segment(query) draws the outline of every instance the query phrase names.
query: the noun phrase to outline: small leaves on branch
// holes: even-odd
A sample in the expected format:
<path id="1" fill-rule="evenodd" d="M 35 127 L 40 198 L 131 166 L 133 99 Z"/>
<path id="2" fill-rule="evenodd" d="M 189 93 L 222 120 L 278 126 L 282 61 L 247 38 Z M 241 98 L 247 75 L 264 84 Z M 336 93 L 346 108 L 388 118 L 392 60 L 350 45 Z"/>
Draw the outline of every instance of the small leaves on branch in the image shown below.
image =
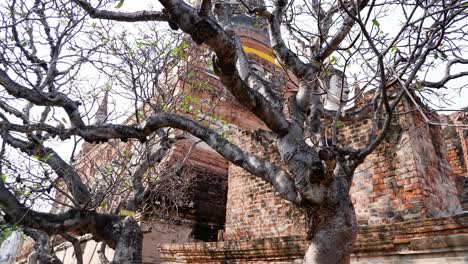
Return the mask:
<path id="1" fill-rule="evenodd" d="M 123 6 L 124 2 L 124 0 L 120 0 L 115 7 L 116 8 L 121 8 Z"/>

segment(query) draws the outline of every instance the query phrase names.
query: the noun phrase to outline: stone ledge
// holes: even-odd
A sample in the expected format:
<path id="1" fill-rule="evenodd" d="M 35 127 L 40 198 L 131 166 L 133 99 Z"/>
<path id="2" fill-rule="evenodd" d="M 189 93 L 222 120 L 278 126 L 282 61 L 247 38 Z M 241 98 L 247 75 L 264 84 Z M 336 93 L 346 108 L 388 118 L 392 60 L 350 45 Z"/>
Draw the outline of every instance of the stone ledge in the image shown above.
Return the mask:
<path id="1" fill-rule="evenodd" d="M 413 250 L 436 249 L 446 248 L 453 247 L 459 247 L 468 246 L 468 234 L 452 234 L 454 235 L 441 236 L 441 235 L 429 238 L 416 238 L 411 240 L 410 243 L 409 248 Z"/>
<path id="2" fill-rule="evenodd" d="M 215 262 L 225 260 L 267 260 L 276 261 L 289 260 L 300 257 L 306 249 L 307 242 L 304 237 L 292 237 L 269 238 L 239 241 L 230 241 L 207 243 L 168 244 L 160 245 L 161 257 L 165 263 L 204 263 Z"/>
<path id="3" fill-rule="evenodd" d="M 353 257 L 404 255 L 413 255 L 440 252 L 468 252 L 468 214 L 462 214 L 457 216 L 427 219 L 416 221 L 412 221 L 369 227 L 361 226 L 354 250 Z M 300 259 L 305 251 L 307 244 L 307 237 L 297 236 L 289 236 L 285 237 L 275 237 L 249 240 L 216 242 L 210 243 L 164 244 L 159 247 L 163 263 L 217 263 L 228 261 L 243 263 L 265 261 L 273 262 L 292 261 Z"/>
<path id="4" fill-rule="evenodd" d="M 395 251 L 419 249 L 423 247 L 427 247 L 432 243 L 428 240 L 434 240 L 431 248 L 437 248 L 443 247 L 444 240 L 448 247 L 448 243 L 454 243 L 454 237 L 446 238 L 456 234 L 468 234 L 468 214 L 462 214 L 450 217 L 432 218 L 408 221 L 391 224 L 375 226 L 360 226 L 360 231 L 355 246 L 355 253 L 387 251 Z M 436 245 L 437 243 L 441 245 L 438 247 Z M 461 239 L 460 235 L 457 241 Z M 425 243 L 426 246 L 421 245 Z"/>

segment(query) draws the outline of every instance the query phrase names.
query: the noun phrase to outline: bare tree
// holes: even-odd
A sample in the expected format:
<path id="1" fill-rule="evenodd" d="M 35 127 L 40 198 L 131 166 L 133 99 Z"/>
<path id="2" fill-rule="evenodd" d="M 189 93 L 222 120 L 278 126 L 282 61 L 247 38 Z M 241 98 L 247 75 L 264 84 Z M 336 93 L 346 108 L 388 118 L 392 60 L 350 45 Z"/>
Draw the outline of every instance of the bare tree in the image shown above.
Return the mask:
<path id="1" fill-rule="evenodd" d="M 185 137 L 173 134 L 173 130 L 161 128 L 147 133 L 139 127 L 149 113 L 172 111 L 184 97 L 183 93 L 175 94 L 177 79 L 185 73 L 174 73 L 182 62 L 180 54 L 191 52 L 180 35 L 154 30 L 154 24 L 138 34 L 130 35 L 124 27 L 111 32 L 112 24 L 88 21 L 86 13 L 69 1 L 38 1 L 15 1 L 1 4 L 2 28 L 1 49 L 1 101 L 0 126 L 2 142 L 0 156 L 2 210 L 9 225 L 22 227 L 25 233 L 36 241 L 36 252 L 39 263 L 54 263 L 59 261 L 54 255 L 49 237 L 59 236 L 72 243 L 78 263 L 82 262 L 80 242 L 76 236 L 92 233 L 94 239 L 116 250 L 114 263 L 141 262 L 142 231 L 132 216 L 126 217 L 122 211 L 155 212 L 165 215 L 191 203 L 184 190 L 191 187 L 194 178 L 187 174 L 188 166 L 184 166 L 184 156 L 180 162 L 164 160 L 173 143 Z M 102 146 L 109 155 L 90 157 L 92 153 L 75 153 L 84 138 L 88 147 Z M 63 147 L 53 148 L 57 142 L 65 142 L 67 151 L 59 154 Z M 34 210 L 43 207 L 50 208 L 51 203 L 55 209 L 50 213 Z M 108 136 L 108 132 L 121 134 L 114 139 Z M 90 135 L 84 137 L 78 136 L 81 132 Z M 115 126 L 112 122 L 126 124 Z M 157 205 L 153 202 L 163 200 Z"/>
<path id="2" fill-rule="evenodd" d="M 37 0 L 33 3 L 22 1 L 7 4 L 2 11 L 3 29 L 7 32 L 1 42 L 3 49 L 1 60 L 0 81 L 4 98 L 15 99 L 13 103 L 1 100 L 2 165 L 3 169 L 19 175 L 26 168 L 7 163 L 6 152 L 12 147 L 46 165 L 40 179 L 54 183 L 54 177 L 48 176 L 53 172 L 67 187 L 63 193 L 73 204 L 72 208 L 61 214 L 41 213 L 28 208 L 26 199 L 14 192 L 13 184 L 0 184 L 0 199 L 7 221 L 52 235 L 89 233 L 116 250 L 114 263 L 137 263 L 141 261 L 142 232 L 135 221 L 112 214 L 99 213 L 94 210 L 97 200 L 75 168 L 61 158 L 44 140 L 56 135 L 62 140 L 72 137 L 92 142 L 116 142 L 130 140 L 147 143 L 157 136 L 161 151 L 151 154 L 146 164 L 164 155 L 171 142 L 167 128 L 183 130 L 202 140 L 229 161 L 271 184 L 281 197 L 303 208 L 311 220 L 308 231 L 310 242 L 303 263 L 348 263 L 357 230 L 355 212 L 349 196 L 354 170 L 384 139 L 401 98 L 418 94 L 422 96 L 436 92 L 451 80 L 468 75 L 468 72 L 451 72 L 452 65 L 468 63 L 465 57 L 467 4 L 462 1 L 333 1 L 329 2 L 309 1 L 290 2 L 283 0 L 266 3 L 240 1 L 235 7 L 219 2 L 204 0 L 195 7 L 181 0 L 159 0 L 164 10 L 132 12 L 111 11 L 110 6 L 116 4 L 103 1 L 91 3 L 84 0 L 58 1 Z M 77 6 L 95 19 L 129 22 L 167 21 L 173 30 L 181 30 L 190 36 L 196 44 L 205 44 L 213 54 L 212 62 L 215 73 L 233 97 L 266 124 L 273 135 L 283 167 L 244 151 L 207 126 L 195 115 L 184 115 L 169 111 L 157 100 L 153 101 L 143 119 L 136 113 L 132 122 L 122 124 L 106 122 L 90 125 L 82 117 L 89 115 L 79 101 L 79 89 L 72 90 L 74 76 L 83 60 L 91 62 L 96 49 L 82 49 L 73 44 L 84 30 L 83 15 Z M 230 24 L 229 16 L 233 13 L 230 8 L 263 18 L 268 30 L 272 49 L 284 67 L 299 80 L 297 93 L 291 98 L 283 98 L 274 92 L 275 85 L 258 75 L 250 65 Z M 342 68 L 346 74 L 352 63 L 361 65 L 362 74 L 356 77 L 363 90 L 376 89 L 372 101 L 351 111 L 344 111 L 345 105 L 354 99 L 346 97 L 342 88 L 338 94 L 322 83 L 329 77 L 331 69 Z M 339 145 L 337 123 L 343 120 L 353 121 L 370 118 L 373 126 L 363 148 Z M 123 70 L 117 80 L 128 87 L 126 91 L 137 106 L 142 98 L 146 101 L 156 94 L 144 89 L 145 85 L 154 85 L 155 78 L 148 81 L 139 78 L 141 73 Z M 143 187 L 140 180 L 146 169 L 142 159 L 128 177 L 132 187 L 132 208 L 138 207 Z M 399 14 L 401 21 L 393 32 L 385 32 L 382 17 L 391 10 Z M 447 69 L 444 78 L 435 81 L 427 79 L 426 74 L 437 63 L 444 63 Z M 66 114 L 67 122 L 47 122 L 49 114 L 57 110 Z M 337 98 L 337 108 L 324 109 L 323 98 L 331 95 Z M 127 52 L 127 64 L 131 69 L 138 61 Z M 285 29 L 294 40 L 292 45 L 288 46 L 283 35 Z M 42 111 L 33 122 L 31 111 L 33 107 Z M 50 54 L 41 54 L 37 45 L 47 46 Z M 40 26 L 45 42 L 36 41 Z M 109 48 L 119 53 L 127 44 Z M 79 52 L 64 52 L 66 46 Z M 155 69 L 147 68 L 149 74 Z"/>

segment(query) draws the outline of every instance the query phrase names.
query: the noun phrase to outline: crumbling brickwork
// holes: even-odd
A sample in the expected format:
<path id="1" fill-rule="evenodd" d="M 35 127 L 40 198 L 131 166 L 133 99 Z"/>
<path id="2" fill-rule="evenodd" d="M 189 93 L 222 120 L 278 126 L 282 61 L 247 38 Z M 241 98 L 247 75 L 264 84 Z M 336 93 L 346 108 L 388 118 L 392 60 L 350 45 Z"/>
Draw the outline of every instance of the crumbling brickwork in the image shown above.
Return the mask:
<path id="1" fill-rule="evenodd" d="M 405 99 L 398 110 L 400 114 L 392 124 L 386 140 L 356 169 L 351 193 L 357 216 L 360 225 L 377 225 L 414 219 L 452 215 L 461 211 L 455 179 L 446 158 L 447 154 L 445 144 L 440 127 L 427 125 L 417 110 Z M 296 207 L 277 196 L 266 182 L 250 175 L 234 165 L 230 165 L 229 170 L 228 197 L 225 239 L 244 239 L 301 234 L 304 229 L 304 217 Z M 244 131 L 241 135 L 234 136 L 241 148 L 254 154 L 272 161 L 279 159 L 274 143 L 254 137 Z M 341 145 L 360 147 L 366 142 L 370 127 L 370 120 L 363 120 L 358 122 L 344 123 L 339 129 Z M 430 117 L 436 120 L 437 116 L 433 115 Z"/>
<path id="2" fill-rule="evenodd" d="M 457 177 L 457 182 L 460 201 L 464 210 L 468 210 L 468 148 L 467 150 L 468 142 L 468 117 L 466 111 L 457 112 L 445 117 L 443 120 L 444 125 L 443 128 L 443 133 L 447 146 L 447 158 L 453 172 Z"/>
<path id="3" fill-rule="evenodd" d="M 447 157 L 450 164 L 452 170 L 455 175 L 459 175 L 463 176 L 467 173 L 466 168 L 465 160 L 464 160 L 462 147 L 460 139 L 458 137 L 454 138 L 450 138 L 446 139 L 448 156 Z M 455 128 L 450 128 L 446 130 L 455 130 Z"/>
<path id="4" fill-rule="evenodd" d="M 407 100 L 403 100 L 402 104 L 398 109 L 400 113 L 407 113 L 399 116 L 393 124 L 386 139 L 356 170 L 351 191 L 360 224 L 376 224 L 420 218 L 440 216 L 453 214 L 461 210 L 457 195 L 457 190 L 454 177 L 446 158 L 445 144 L 439 127 L 426 124 L 418 111 L 411 111 L 415 109 Z M 360 133 L 366 133 L 366 127 L 359 127 Z M 431 118 L 438 120 L 434 114 Z M 347 132 L 343 131 L 346 139 Z"/>

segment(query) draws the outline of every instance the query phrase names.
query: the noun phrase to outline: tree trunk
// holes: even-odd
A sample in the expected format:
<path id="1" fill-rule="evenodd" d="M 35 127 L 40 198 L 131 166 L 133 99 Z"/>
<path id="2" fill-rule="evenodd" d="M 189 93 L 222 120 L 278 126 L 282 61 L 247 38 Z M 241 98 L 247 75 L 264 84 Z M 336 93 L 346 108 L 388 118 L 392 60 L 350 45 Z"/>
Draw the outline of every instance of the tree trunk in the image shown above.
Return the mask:
<path id="1" fill-rule="evenodd" d="M 50 244 L 49 237 L 47 234 L 41 231 L 29 228 L 24 228 L 23 231 L 24 233 L 34 239 L 35 242 L 34 247 L 36 255 L 31 254 L 31 261 L 28 256 L 28 262 L 39 264 L 63 264 L 57 257 L 53 251 Z"/>
<path id="2" fill-rule="evenodd" d="M 127 217 L 113 226 L 114 230 L 113 235 L 116 241 L 115 252 L 112 264 L 140 264 L 142 261 L 142 251 L 143 233 L 139 225 L 134 219 Z"/>
<path id="3" fill-rule="evenodd" d="M 326 200 L 321 204 L 313 209 L 311 214 L 310 241 L 303 262 L 305 264 L 348 264 L 350 261 L 350 256 L 358 230 L 354 208 L 349 195 L 349 182 L 350 177 L 342 176 L 337 176 L 330 185 Z"/>

